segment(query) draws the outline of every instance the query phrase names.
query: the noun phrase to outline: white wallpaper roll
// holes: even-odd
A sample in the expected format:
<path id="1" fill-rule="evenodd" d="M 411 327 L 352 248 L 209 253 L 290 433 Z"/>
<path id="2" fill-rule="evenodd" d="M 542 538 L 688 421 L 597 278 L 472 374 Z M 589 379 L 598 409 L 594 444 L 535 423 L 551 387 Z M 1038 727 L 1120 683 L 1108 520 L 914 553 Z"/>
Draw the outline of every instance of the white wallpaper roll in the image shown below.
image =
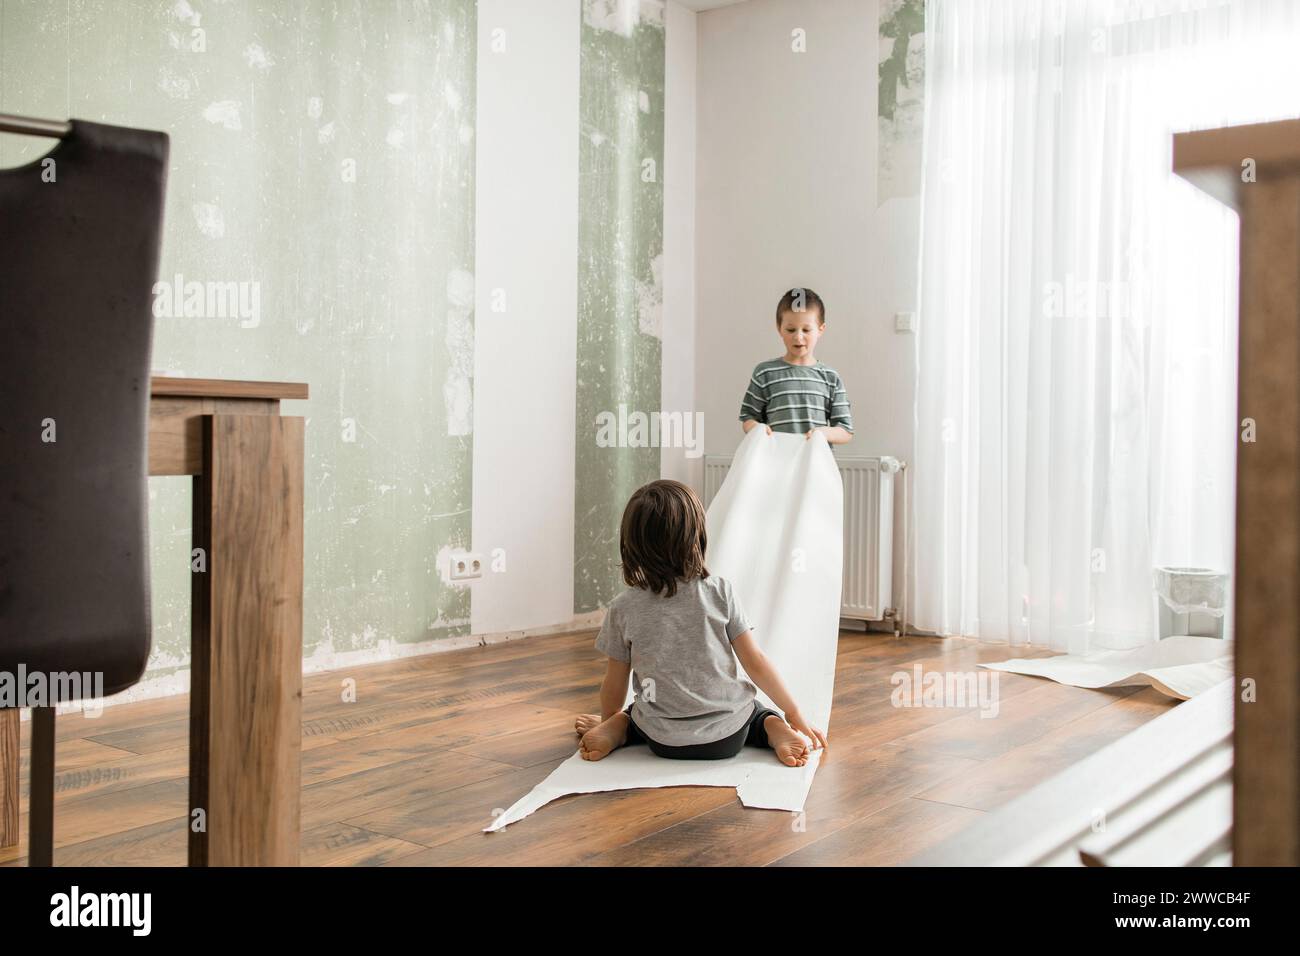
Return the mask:
<path id="1" fill-rule="evenodd" d="M 820 435 L 811 439 L 754 428 L 744 437 L 726 480 L 709 508 L 707 519 L 709 542 L 707 562 L 710 572 L 731 580 L 752 625 L 755 639 L 775 665 L 807 718 L 816 726 L 829 729 L 839 622 L 842 552 L 842 483 L 828 444 Z M 735 757 L 714 762 L 661 759 L 642 746 L 620 748 L 599 762 L 585 761 L 575 752 L 540 784 L 494 820 L 487 832 L 498 830 L 529 815 L 552 800 L 568 794 L 673 786 L 734 786 L 744 806 L 801 812 L 822 752 L 815 750 L 805 767 L 784 767 L 771 750 L 748 747 Z M 759 701 L 770 707 L 772 703 L 760 692 Z"/>

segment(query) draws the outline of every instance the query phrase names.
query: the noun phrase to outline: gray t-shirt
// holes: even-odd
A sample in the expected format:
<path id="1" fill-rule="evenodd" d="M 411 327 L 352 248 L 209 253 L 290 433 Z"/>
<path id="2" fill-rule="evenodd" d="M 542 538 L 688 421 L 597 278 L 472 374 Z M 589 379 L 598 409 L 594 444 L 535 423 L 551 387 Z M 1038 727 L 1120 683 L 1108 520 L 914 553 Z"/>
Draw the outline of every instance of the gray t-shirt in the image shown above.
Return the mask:
<path id="1" fill-rule="evenodd" d="M 639 588 L 628 588 L 610 603 L 595 647 L 611 659 L 632 663 L 635 698 L 632 711 L 633 722 L 648 737 L 665 746 L 682 746 L 715 742 L 736 733 L 751 715 L 757 689 L 742 676 L 731 642 L 750 628 L 730 582 L 715 575 L 680 583 L 673 597 Z"/>

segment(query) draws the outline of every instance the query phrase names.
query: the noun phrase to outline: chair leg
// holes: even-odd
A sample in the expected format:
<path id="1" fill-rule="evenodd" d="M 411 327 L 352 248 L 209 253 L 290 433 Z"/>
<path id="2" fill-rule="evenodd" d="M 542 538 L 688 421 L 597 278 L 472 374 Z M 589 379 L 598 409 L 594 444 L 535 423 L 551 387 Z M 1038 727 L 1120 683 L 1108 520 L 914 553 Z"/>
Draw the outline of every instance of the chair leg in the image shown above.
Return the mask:
<path id="1" fill-rule="evenodd" d="M 20 791 L 20 710 L 15 707 L 2 707 L 0 711 L 0 850 L 17 847 L 20 841 L 19 833 L 20 817 L 19 799 Z"/>
<path id="2" fill-rule="evenodd" d="M 28 865 L 34 867 L 49 867 L 53 865 L 54 764 L 55 750 L 55 707 L 32 707 L 29 817 Z"/>

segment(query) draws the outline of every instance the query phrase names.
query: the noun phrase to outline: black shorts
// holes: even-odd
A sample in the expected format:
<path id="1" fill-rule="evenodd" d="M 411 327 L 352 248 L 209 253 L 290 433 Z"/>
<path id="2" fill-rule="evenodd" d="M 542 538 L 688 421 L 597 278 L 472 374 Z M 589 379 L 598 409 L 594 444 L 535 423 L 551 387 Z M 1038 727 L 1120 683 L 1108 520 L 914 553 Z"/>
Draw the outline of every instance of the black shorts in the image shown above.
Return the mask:
<path id="1" fill-rule="evenodd" d="M 767 716 L 782 716 L 777 712 L 760 706 L 755 701 L 753 711 L 744 725 L 731 735 L 720 740 L 707 743 L 681 746 L 670 746 L 661 744 L 645 735 L 631 718 L 632 704 L 623 711 L 629 716 L 629 726 L 626 745 L 646 743 L 655 755 L 671 759 L 713 760 L 730 758 L 739 753 L 744 746 L 770 747 L 764 723 Z"/>

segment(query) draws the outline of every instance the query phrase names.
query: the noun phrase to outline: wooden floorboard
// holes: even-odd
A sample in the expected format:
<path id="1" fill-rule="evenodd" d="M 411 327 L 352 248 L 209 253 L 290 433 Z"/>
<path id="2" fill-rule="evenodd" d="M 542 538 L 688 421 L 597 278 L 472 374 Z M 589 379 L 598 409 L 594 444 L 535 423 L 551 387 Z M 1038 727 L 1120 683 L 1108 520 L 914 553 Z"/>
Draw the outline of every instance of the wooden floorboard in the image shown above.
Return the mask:
<path id="1" fill-rule="evenodd" d="M 1175 702 L 1150 689 L 1090 691 L 1018 675 L 998 674 L 997 708 L 899 707 L 892 698 L 897 673 L 975 672 L 979 663 L 1046 652 L 972 642 L 845 632 L 841 635 L 830 743 L 802 814 L 744 808 L 730 788 L 666 788 L 565 797 L 499 833 L 481 832 L 493 817 L 539 782 L 574 749 L 573 714 L 596 709 L 603 662 L 593 648 L 594 631 L 536 638 L 308 675 L 304 678 L 302 781 L 302 862 L 306 865 L 890 865 L 906 860 L 1042 780 L 1168 710 Z M 57 725 L 55 865 L 185 865 L 188 696 L 107 707 L 99 718 L 63 715 Z M 29 724 L 22 726 L 24 836 Z M 3 866 L 26 862 L 22 844 L 0 853 Z"/>

